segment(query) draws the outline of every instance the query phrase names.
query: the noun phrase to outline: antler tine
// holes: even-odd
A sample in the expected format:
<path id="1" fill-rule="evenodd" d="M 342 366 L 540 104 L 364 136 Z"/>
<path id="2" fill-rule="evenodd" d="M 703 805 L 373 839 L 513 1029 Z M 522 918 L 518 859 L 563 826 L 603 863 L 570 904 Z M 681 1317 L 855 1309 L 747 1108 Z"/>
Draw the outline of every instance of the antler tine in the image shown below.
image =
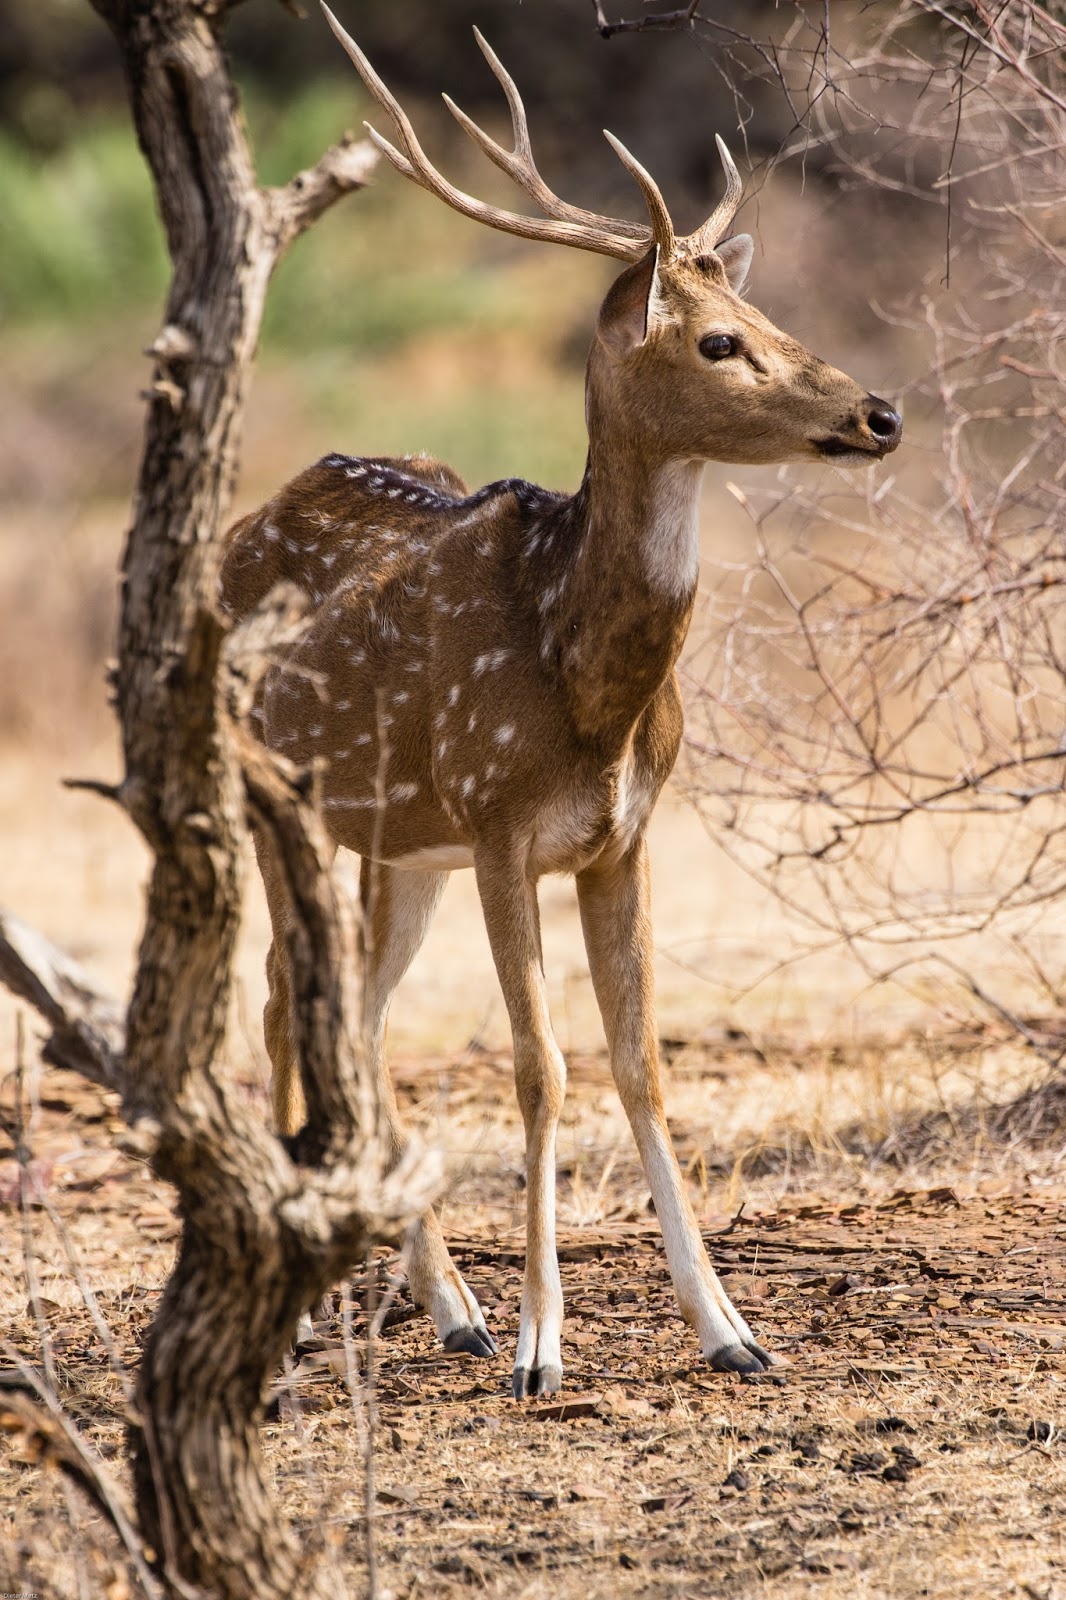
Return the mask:
<path id="1" fill-rule="evenodd" d="M 484 155 L 526 192 L 546 216 L 606 230 L 614 235 L 641 241 L 642 245 L 648 241 L 647 225 L 604 216 L 572 205 L 555 194 L 544 181 L 535 164 L 524 105 L 515 82 L 477 27 L 474 34 L 487 63 L 503 89 L 510 111 L 514 140 L 514 150 L 508 153 L 462 110 L 447 93 L 442 96 L 451 114 Z"/>
<path id="2" fill-rule="evenodd" d="M 406 114 L 356 44 L 321 0 L 328 24 L 359 73 L 368 90 L 396 124 L 404 150 L 398 150 L 367 124 L 373 142 L 399 171 L 461 213 L 495 229 L 526 238 L 558 243 L 630 262 L 638 260 L 645 252 L 647 241 L 646 229 L 639 238 L 622 231 L 623 226 L 608 219 L 598 219 L 579 214 L 581 218 L 541 220 L 491 206 L 456 188 L 431 164 L 421 147 Z"/>
<path id="3" fill-rule="evenodd" d="M 659 188 L 646 170 L 614 135 L 605 128 L 604 135 L 626 168 L 641 187 L 648 208 L 653 238 L 659 246 L 664 258 L 668 259 L 675 253 L 676 243 L 672 221 Z"/>
<path id="4" fill-rule="evenodd" d="M 515 139 L 515 155 L 522 157 L 532 169 L 534 165 L 527 120 L 523 103 L 515 82 L 476 25 L 473 30 L 476 41 L 491 70 L 504 91 L 510 112 Z"/>
<path id="5" fill-rule="evenodd" d="M 406 175 L 425 186 L 417 158 L 421 156 L 423 165 L 429 166 L 419 146 L 412 126 L 399 104 L 378 75 L 367 57 L 341 25 L 324 1 L 320 0 L 322 10 L 331 30 L 355 66 L 368 90 L 394 121 L 407 151 L 406 157 L 367 124 L 363 124 L 376 146 Z"/>
<path id="6" fill-rule="evenodd" d="M 727 235 L 743 197 L 743 185 L 737 168 L 723 139 L 717 134 L 715 140 L 726 176 L 726 193 L 705 223 L 684 242 L 686 249 L 695 255 L 712 251 L 721 240 Z"/>

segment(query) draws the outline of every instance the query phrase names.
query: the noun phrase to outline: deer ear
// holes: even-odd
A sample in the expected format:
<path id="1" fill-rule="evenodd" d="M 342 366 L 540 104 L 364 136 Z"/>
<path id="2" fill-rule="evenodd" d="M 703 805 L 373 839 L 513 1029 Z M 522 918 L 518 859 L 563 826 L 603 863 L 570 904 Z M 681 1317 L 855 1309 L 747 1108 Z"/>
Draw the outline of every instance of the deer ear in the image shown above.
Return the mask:
<path id="1" fill-rule="evenodd" d="M 739 295 L 743 292 L 750 269 L 754 252 L 754 240 L 749 234 L 737 234 L 716 244 L 715 253 L 723 265 L 730 288 Z"/>
<path id="2" fill-rule="evenodd" d="M 665 315 L 658 272 L 659 248 L 656 244 L 641 260 L 625 270 L 611 287 L 600 310 L 597 327 L 597 334 L 602 343 L 614 354 L 621 356 L 642 345 L 654 323 Z"/>

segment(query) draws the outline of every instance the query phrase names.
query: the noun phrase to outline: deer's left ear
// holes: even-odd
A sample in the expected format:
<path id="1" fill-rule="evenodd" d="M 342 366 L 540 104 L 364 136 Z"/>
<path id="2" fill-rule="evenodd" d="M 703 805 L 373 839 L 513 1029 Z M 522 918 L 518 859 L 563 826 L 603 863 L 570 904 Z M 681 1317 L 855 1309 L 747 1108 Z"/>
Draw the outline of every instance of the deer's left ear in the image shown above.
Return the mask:
<path id="1" fill-rule="evenodd" d="M 601 307 L 597 325 L 597 335 L 605 346 L 618 356 L 624 355 L 643 344 L 650 330 L 665 314 L 658 271 L 659 248 L 656 244 L 641 260 L 625 270 L 612 286 Z"/>
<path id="2" fill-rule="evenodd" d="M 722 241 L 716 245 L 715 252 L 724 267 L 728 283 L 735 293 L 741 294 L 745 286 L 754 254 L 754 240 L 749 234 L 738 234 Z"/>

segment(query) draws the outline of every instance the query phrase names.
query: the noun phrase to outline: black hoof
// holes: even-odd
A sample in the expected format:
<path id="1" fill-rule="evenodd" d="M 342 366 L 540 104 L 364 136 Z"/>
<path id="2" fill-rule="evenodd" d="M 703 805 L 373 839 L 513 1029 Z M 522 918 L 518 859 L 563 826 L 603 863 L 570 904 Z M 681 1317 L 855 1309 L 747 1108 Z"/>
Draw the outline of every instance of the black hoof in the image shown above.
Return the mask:
<path id="1" fill-rule="evenodd" d="M 538 1395 L 546 1395 L 558 1392 L 562 1385 L 562 1371 L 560 1367 L 547 1366 L 542 1368 L 515 1368 L 512 1377 L 512 1390 L 515 1400 Z"/>
<path id="2" fill-rule="evenodd" d="M 710 1357 L 710 1364 L 714 1370 L 722 1372 L 732 1372 L 747 1376 L 762 1375 L 770 1364 L 770 1357 L 756 1347 L 752 1350 L 738 1343 L 723 1348 Z"/>
<path id="3" fill-rule="evenodd" d="M 487 1329 L 480 1329 L 473 1326 L 454 1328 L 443 1340 L 444 1347 L 449 1353 L 464 1352 L 480 1358 L 495 1356 L 498 1352 L 498 1345 Z"/>
<path id="4" fill-rule="evenodd" d="M 777 1366 L 777 1359 L 757 1343 L 753 1341 L 747 1348 L 763 1363 L 764 1368 L 768 1370 Z"/>

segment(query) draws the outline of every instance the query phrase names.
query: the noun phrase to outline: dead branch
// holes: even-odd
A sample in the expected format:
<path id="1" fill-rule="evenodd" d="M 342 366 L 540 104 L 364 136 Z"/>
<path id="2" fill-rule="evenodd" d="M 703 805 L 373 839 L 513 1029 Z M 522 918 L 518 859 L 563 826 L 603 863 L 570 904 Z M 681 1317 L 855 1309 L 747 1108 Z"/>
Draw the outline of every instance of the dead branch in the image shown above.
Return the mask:
<path id="1" fill-rule="evenodd" d="M 46 1061 L 74 1070 L 107 1088 L 121 1092 L 125 1083 L 123 1062 L 124 1026 L 121 1007 L 115 999 L 97 987 L 85 970 L 12 913 L 0 907 L 0 982 L 39 1012 L 52 1030 L 43 1050 Z"/>

